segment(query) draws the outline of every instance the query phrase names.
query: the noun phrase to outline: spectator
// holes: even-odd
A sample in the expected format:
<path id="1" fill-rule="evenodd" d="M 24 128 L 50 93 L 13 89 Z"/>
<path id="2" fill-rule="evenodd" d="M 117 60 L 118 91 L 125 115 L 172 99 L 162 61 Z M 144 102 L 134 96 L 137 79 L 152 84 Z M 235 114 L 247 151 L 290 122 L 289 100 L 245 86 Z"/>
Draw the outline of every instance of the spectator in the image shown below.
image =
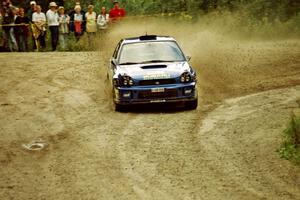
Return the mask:
<path id="1" fill-rule="evenodd" d="M 4 14 L 5 14 L 3 9 L 0 7 L 0 49 L 1 47 L 0 52 L 3 51 L 4 51 L 4 37 L 3 37 L 4 35 L 2 26 L 1 26 L 3 23 Z"/>
<path id="2" fill-rule="evenodd" d="M 5 10 L 3 11 L 7 13 L 9 10 L 9 9 L 12 5 L 11 1 L 9 0 L 3 0 L 2 3 L 2 8 Z"/>
<path id="3" fill-rule="evenodd" d="M 5 37 L 7 43 L 6 44 L 8 47 L 10 51 L 17 51 L 18 49 L 17 42 L 15 37 L 14 28 L 17 11 L 16 7 L 10 6 L 9 6 L 3 20 L 3 24 L 5 25 L 3 29 L 4 29 Z"/>
<path id="4" fill-rule="evenodd" d="M 36 5 L 37 7 L 36 1 L 30 1 L 30 9 L 27 10 L 27 15 L 26 15 L 30 20 L 32 23 L 32 17 L 34 12 L 35 14 L 36 10 Z M 34 51 L 37 47 L 36 46 L 36 41 L 33 35 L 32 34 L 32 39 L 33 47 Z"/>
<path id="5" fill-rule="evenodd" d="M 64 50 L 66 49 L 68 36 L 69 32 L 69 27 L 70 17 L 66 14 L 65 13 L 64 7 L 60 6 L 58 10 L 59 14 L 59 37 L 60 47 Z"/>
<path id="6" fill-rule="evenodd" d="M 8 35 L 6 33 L 6 28 L 5 26 L 1 26 L 0 28 L 1 30 L 1 34 L 2 38 L 1 45 L 2 46 L 1 51 L 8 51 Z M 3 1 L 0 8 L 1 14 L 1 25 L 6 25 L 6 23 L 7 23 L 5 19 L 7 16 L 8 15 L 6 6 L 6 2 L 4 1 Z"/>
<path id="7" fill-rule="evenodd" d="M 15 27 L 15 32 L 18 43 L 19 49 L 19 51 L 25 52 L 28 51 L 28 44 L 29 30 L 29 26 L 30 20 L 29 18 L 25 16 L 25 12 L 24 8 L 20 8 L 19 11 L 19 15 L 16 19 L 15 24 L 20 25 Z"/>
<path id="8" fill-rule="evenodd" d="M 35 40 L 35 42 L 42 48 L 40 49 L 45 49 L 46 47 L 45 39 L 46 33 L 46 17 L 44 13 L 43 13 L 40 5 L 37 5 L 36 7 L 36 11 L 32 16 L 32 20 L 34 24 L 33 29 L 33 33 Z"/>
<path id="9" fill-rule="evenodd" d="M 124 9 L 119 6 L 119 2 L 115 0 L 114 3 L 113 1 L 114 6 L 111 10 L 109 14 L 110 19 L 113 21 L 119 20 L 127 15 L 126 14 L 126 13 Z"/>
<path id="10" fill-rule="evenodd" d="M 49 6 L 50 8 L 47 12 L 46 14 L 47 18 L 48 26 L 51 33 L 51 37 L 52 51 L 55 51 L 57 47 L 59 35 L 59 22 L 58 20 L 59 16 L 57 12 L 57 4 L 54 2 L 50 2 Z"/>
<path id="11" fill-rule="evenodd" d="M 32 16 L 35 11 L 36 13 L 36 1 L 30 1 L 30 7 L 31 7 L 27 12 L 27 16 L 32 22 Z"/>
<path id="12" fill-rule="evenodd" d="M 101 8 L 101 13 L 99 15 L 97 19 L 98 28 L 101 30 L 103 30 L 107 29 L 109 20 L 109 14 L 106 13 L 106 8 L 104 7 Z"/>
<path id="13" fill-rule="evenodd" d="M 97 25 L 96 21 L 97 19 L 97 15 L 94 11 L 94 7 L 93 5 L 89 5 L 88 7 L 88 11 L 85 15 L 86 21 L 86 30 L 88 38 L 89 44 L 91 47 L 92 45 L 92 38 L 95 34 L 97 31 Z"/>
<path id="14" fill-rule="evenodd" d="M 85 28 L 85 15 L 84 11 L 81 10 L 81 6 L 77 4 L 74 9 L 75 12 L 71 15 L 70 20 L 71 21 L 70 26 L 71 30 L 74 31 L 74 35 L 75 35 L 77 41 L 79 41 L 80 37 L 84 34 Z"/>
<path id="15" fill-rule="evenodd" d="M 15 20 L 19 15 L 19 8 L 17 7 L 15 7 Z"/>

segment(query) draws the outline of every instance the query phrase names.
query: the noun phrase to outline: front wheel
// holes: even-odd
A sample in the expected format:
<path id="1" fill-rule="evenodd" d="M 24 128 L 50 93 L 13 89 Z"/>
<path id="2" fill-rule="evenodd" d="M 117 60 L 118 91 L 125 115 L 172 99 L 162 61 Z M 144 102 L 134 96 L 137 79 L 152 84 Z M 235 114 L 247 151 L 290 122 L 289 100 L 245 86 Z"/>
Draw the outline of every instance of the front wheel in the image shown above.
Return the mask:
<path id="1" fill-rule="evenodd" d="M 189 110 L 195 110 L 197 108 L 198 104 L 198 99 L 196 99 L 194 100 L 185 102 L 185 108 Z"/>
<path id="2" fill-rule="evenodd" d="M 124 112 L 128 109 L 127 108 L 125 105 L 122 105 L 115 103 L 114 104 L 114 110 L 118 112 Z"/>

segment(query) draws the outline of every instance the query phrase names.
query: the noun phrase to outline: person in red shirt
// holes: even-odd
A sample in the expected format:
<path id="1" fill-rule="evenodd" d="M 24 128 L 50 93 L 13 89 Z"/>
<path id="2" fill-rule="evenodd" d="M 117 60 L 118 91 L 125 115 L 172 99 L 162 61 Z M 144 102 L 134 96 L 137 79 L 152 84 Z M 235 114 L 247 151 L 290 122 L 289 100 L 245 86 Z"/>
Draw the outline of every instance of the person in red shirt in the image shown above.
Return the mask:
<path id="1" fill-rule="evenodd" d="M 126 15 L 126 13 L 124 9 L 119 6 L 119 2 L 117 1 L 112 2 L 114 3 L 114 7 L 110 10 L 109 16 L 112 21 L 119 20 L 123 17 L 127 16 Z"/>

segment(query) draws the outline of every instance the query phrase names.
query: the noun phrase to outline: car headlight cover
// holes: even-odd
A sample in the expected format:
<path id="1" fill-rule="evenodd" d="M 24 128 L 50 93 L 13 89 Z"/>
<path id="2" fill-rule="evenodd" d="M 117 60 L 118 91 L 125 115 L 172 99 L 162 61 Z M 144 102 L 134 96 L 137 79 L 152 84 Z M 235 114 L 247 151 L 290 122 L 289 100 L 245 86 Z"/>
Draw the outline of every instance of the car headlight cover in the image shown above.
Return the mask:
<path id="1" fill-rule="evenodd" d="M 133 80 L 130 76 L 125 75 L 121 77 L 121 81 L 120 82 L 122 86 L 129 86 L 127 87 L 134 85 L 134 81 Z"/>
<path id="2" fill-rule="evenodd" d="M 182 83 L 187 83 L 191 82 L 192 78 L 190 73 L 189 72 L 185 72 L 181 75 L 180 80 Z"/>

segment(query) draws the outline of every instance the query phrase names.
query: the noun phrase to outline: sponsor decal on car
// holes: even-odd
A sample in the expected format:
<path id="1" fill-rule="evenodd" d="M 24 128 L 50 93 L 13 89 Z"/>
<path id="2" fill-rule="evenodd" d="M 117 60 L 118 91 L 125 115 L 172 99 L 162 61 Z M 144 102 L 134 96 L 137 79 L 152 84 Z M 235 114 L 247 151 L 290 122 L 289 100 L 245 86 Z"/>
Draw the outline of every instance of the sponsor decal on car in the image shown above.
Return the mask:
<path id="1" fill-rule="evenodd" d="M 163 73 L 163 74 L 161 73 L 159 74 L 152 74 L 144 75 L 143 79 L 145 80 L 149 80 L 162 79 L 166 79 L 171 78 L 171 75 L 169 74 Z"/>

